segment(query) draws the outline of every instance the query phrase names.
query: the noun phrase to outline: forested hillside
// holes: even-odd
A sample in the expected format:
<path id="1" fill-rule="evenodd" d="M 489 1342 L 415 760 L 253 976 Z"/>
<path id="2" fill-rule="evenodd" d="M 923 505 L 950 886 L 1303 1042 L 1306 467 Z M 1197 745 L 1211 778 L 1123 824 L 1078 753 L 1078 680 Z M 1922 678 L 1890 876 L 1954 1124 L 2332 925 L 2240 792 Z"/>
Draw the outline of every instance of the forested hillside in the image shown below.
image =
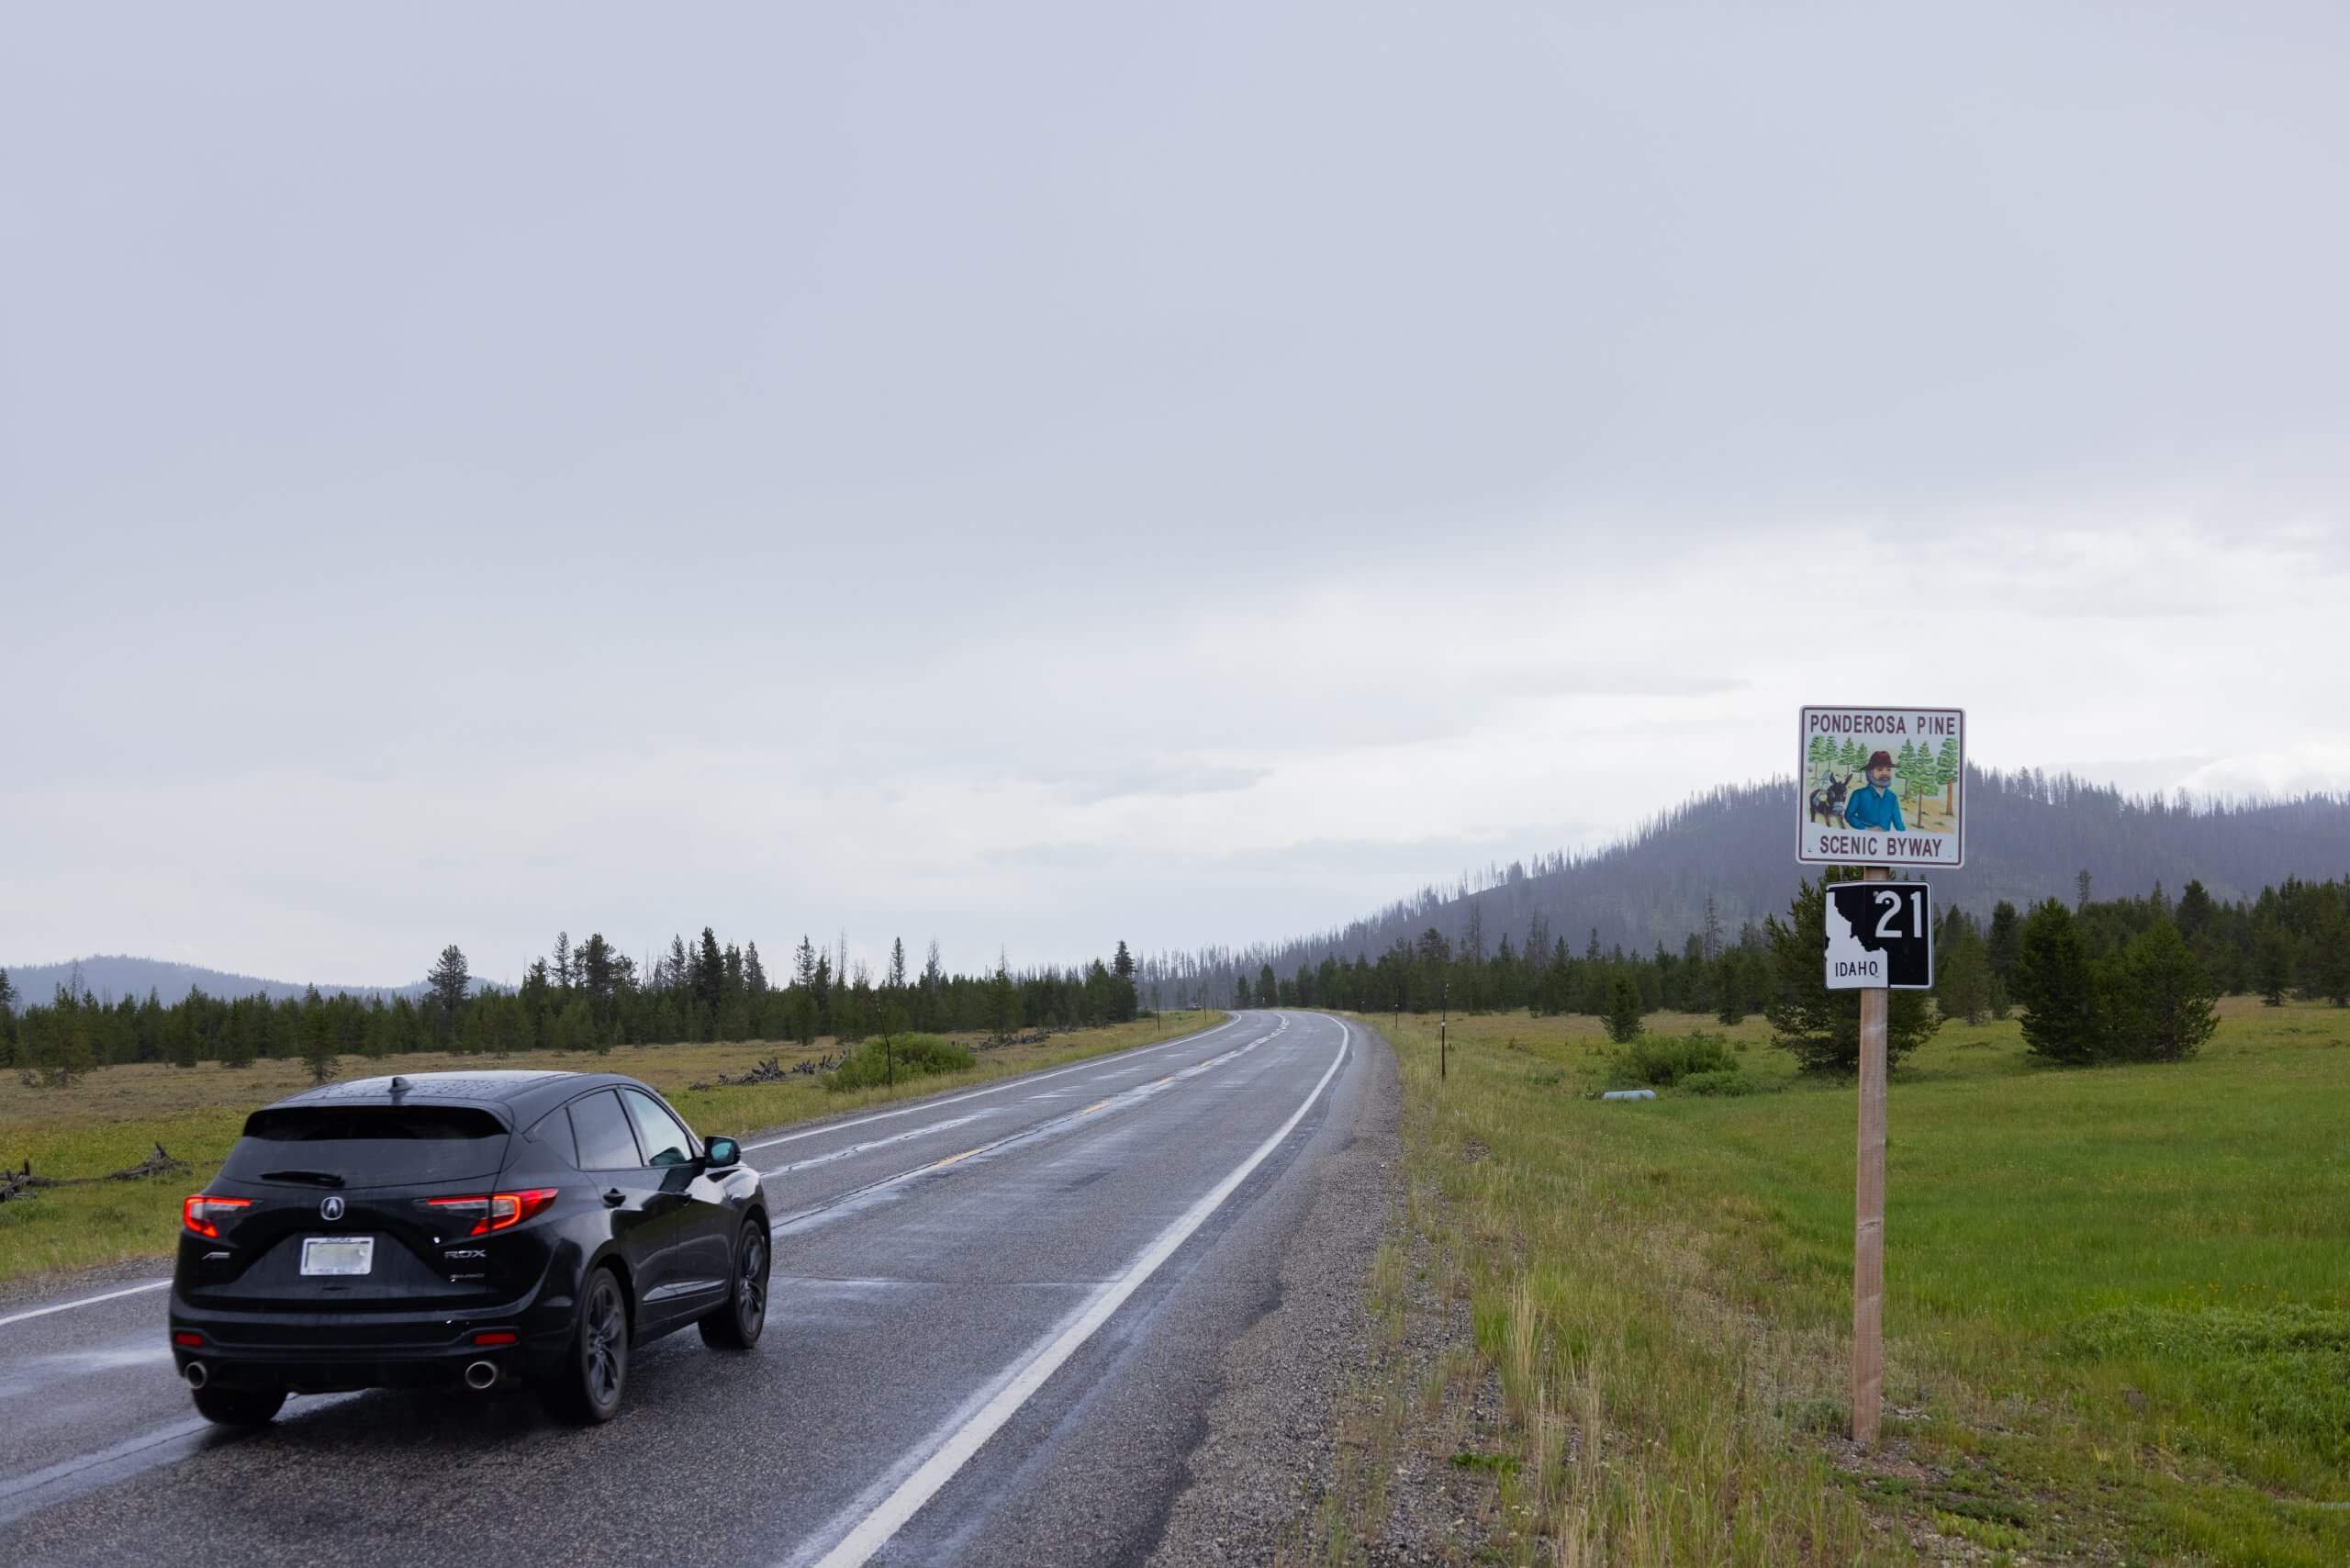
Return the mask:
<path id="1" fill-rule="evenodd" d="M 130 956 L 97 955 L 61 963 L 12 966 L 9 971 L 18 996 L 45 1000 L 62 987 L 77 994 L 89 993 L 105 1000 L 142 997 L 151 991 L 165 997 L 179 997 L 194 988 L 216 998 L 263 997 L 274 1002 L 299 998 L 314 986 L 222 971 L 199 966 Z M 426 982 L 419 980 L 406 986 L 386 987 L 316 982 L 315 989 L 327 995 L 375 996 L 421 995 Z"/>
<path id="2" fill-rule="evenodd" d="M 834 1037 L 845 1045 L 881 1032 L 981 1031 L 1004 1039 L 1024 1029 L 1120 1023 L 1137 1015 L 1147 969 L 1120 941 L 1112 958 L 1075 968 L 1013 970 L 1002 960 L 988 974 L 949 973 L 934 942 L 920 969 L 912 969 L 901 939 L 879 975 L 864 964 L 800 938 L 787 973 L 770 977 L 755 942 L 721 944 L 707 925 L 696 944 L 680 937 L 642 967 L 595 932 L 576 945 L 559 932 L 552 957 L 536 958 L 513 990 L 479 985 L 460 946 L 446 946 L 416 992 L 216 996 L 193 984 L 182 996 L 100 996 L 83 972 L 38 995 L 0 969 L 0 1068 L 14 1067 L 30 1081 L 62 1083 L 96 1066 L 120 1062 L 217 1060 L 238 1067 L 265 1057 L 308 1057 L 321 1070 L 345 1054 L 374 1058 L 429 1049 L 507 1052 L 692 1041 Z"/>
<path id="3" fill-rule="evenodd" d="M 1281 977 L 1325 959 L 1372 958 L 1434 928 L 1455 947 L 1494 950 L 1504 935 L 1523 953 L 1531 929 L 1545 950 L 1559 937 L 1580 954 L 1594 936 L 1603 950 L 1677 952 L 1709 924 L 1732 942 L 1744 926 L 1785 911 L 1800 882 L 1794 784 L 1783 778 L 1710 790 L 1660 816 L 1613 846 L 1583 857 L 1559 853 L 1472 873 L 1449 889 L 1431 888 L 1347 926 L 1291 942 L 1203 955 L 1199 979 L 1221 1001 L 1236 975 L 1253 977 L 1266 965 Z M 2049 897 L 2082 902 L 2081 873 L 2095 895 L 2147 894 L 2159 885 L 2174 895 L 2197 879 L 2218 903 L 2232 904 L 2292 878 L 2321 879 L 2350 871 L 2350 798 L 2313 795 L 2283 801 L 2198 804 L 2132 797 L 2065 775 L 1968 769 L 1966 867 L 1925 876 L 1942 908 L 1960 907 L 1985 923 L 2001 901 L 2024 908 Z"/>

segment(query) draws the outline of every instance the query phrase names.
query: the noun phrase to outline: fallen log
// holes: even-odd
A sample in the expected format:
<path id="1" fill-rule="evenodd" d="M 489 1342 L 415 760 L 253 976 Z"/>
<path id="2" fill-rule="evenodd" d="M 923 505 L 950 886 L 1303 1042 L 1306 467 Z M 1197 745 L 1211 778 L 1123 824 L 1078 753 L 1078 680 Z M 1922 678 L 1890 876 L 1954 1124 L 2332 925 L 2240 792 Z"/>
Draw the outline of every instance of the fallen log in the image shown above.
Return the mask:
<path id="1" fill-rule="evenodd" d="M 16 1172 L 0 1172 L 0 1201 L 30 1196 L 36 1191 L 102 1182 L 143 1180 L 157 1176 L 185 1175 L 191 1169 L 185 1162 L 173 1157 L 157 1142 L 151 1154 L 135 1166 L 97 1177 L 59 1178 L 33 1174 L 28 1158 Z"/>

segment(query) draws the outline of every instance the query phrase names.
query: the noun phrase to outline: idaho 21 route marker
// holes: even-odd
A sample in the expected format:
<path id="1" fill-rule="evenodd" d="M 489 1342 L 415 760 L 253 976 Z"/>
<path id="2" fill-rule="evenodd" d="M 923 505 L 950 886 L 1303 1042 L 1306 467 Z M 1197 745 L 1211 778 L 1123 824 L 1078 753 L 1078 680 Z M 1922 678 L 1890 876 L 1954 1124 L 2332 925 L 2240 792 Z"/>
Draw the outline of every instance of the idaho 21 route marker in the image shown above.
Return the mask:
<path id="1" fill-rule="evenodd" d="M 1799 862 L 1955 868 L 1964 864 L 1964 715 L 1959 709 L 1897 707 L 1808 707 L 1802 709 L 1798 759 Z"/>
<path id="2" fill-rule="evenodd" d="M 1826 985 L 1830 991 L 1877 988 L 1924 990 L 1933 985 L 1931 892 L 1923 882 L 1871 882 L 1830 884 L 1824 890 Z"/>
<path id="3" fill-rule="evenodd" d="M 1891 866 L 1957 868 L 1964 860 L 1964 714 L 1960 709 L 1905 706 L 1820 707 L 1800 710 L 1796 801 L 1799 817 L 1798 861 L 1863 866 L 1863 883 L 1826 888 L 1828 985 L 1859 991 L 1852 1436 L 1858 1446 L 1872 1447 L 1879 1432 L 1883 1376 L 1882 1325 L 1888 1005 L 1891 984 L 1930 985 L 1930 905 L 1923 887 L 1888 885 Z M 1895 952 L 1914 941 L 1922 949 L 1923 979 L 1906 971 L 1896 980 Z M 1845 926 L 1844 974 L 1840 978 L 1837 927 Z"/>

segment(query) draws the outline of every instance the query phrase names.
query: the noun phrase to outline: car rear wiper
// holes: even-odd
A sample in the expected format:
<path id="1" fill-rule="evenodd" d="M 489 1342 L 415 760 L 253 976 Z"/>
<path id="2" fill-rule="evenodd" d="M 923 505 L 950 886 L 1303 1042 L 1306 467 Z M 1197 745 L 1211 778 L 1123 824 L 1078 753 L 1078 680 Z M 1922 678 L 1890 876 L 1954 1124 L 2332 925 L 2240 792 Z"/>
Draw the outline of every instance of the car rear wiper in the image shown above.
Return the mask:
<path id="1" fill-rule="evenodd" d="M 268 1182 L 297 1182 L 329 1187 L 342 1187 L 346 1180 L 338 1173 L 304 1170 L 285 1170 L 261 1173 L 261 1180 Z"/>

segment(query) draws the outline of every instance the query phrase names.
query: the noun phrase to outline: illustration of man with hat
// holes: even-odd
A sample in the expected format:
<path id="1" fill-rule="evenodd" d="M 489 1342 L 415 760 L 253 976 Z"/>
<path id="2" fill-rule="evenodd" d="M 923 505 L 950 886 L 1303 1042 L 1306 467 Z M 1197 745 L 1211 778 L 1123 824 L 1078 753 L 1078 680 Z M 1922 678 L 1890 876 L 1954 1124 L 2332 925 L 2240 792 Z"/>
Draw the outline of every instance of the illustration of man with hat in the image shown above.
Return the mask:
<path id="1" fill-rule="evenodd" d="M 1890 755 L 1880 748 L 1870 756 L 1866 764 L 1867 784 L 1863 789 L 1854 791 L 1845 806 L 1844 820 L 1847 828 L 1902 833 L 1907 831 L 1897 796 L 1889 790 L 1896 764 Z"/>

